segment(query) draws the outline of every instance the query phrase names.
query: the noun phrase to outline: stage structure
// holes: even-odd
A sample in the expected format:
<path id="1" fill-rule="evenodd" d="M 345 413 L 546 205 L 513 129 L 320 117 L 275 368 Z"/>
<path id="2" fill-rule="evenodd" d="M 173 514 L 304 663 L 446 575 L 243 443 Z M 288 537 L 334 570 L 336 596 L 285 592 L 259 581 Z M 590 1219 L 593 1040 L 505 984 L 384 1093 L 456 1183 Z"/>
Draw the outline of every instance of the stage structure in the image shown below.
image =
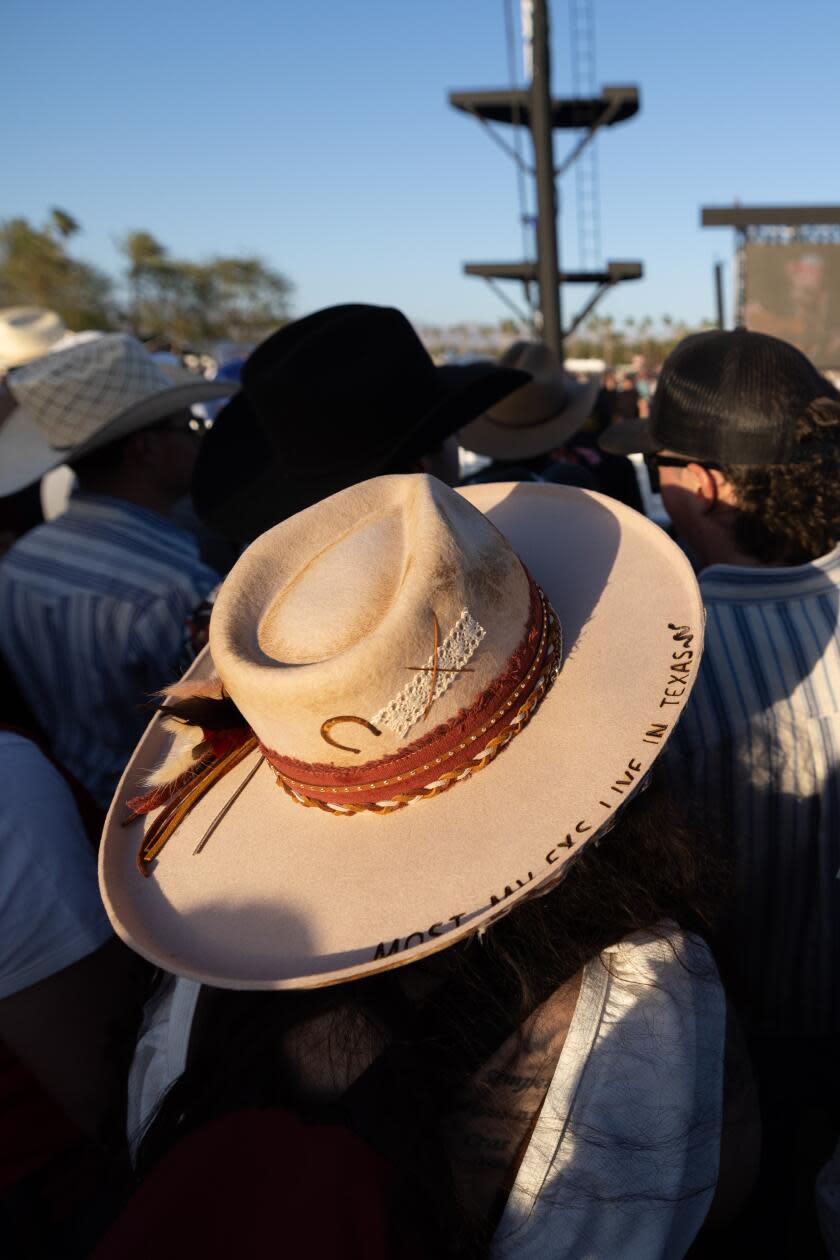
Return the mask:
<path id="1" fill-rule="evenodd" d="M 525 59 L 532 79 L 529 87 L 518 89 L 450 92 L 449 104 L 477 118 L 519 166 L 519 173 L 534 177 L 536 185 L 536 260 L 517 263 L 465 263 L 464 273 L 483 278 L 495 288 L 495 281 L 520 281 L 532 313 L 531 322 L 541 339 L 563 359 L 563 338 L 571 334 L 610 288 L 620 282 L 642 278 L 642 263 L 610 261 L 602 270 L 561 271 L 558 249 L 556 179 L 563 176 L 586 150 L 600 129 L 632 118 L 639 111 L 639 92 L 635 86 L 604 86 L 597 97 L 552 98 L 550 88 L 549 25 L 547 0 L 522 0 L 522 25 L 525 38 Z M 595 284 L 595 292 L 564 328 L 562 316 L 561 286 L 565 284 Z M 499 124 L 530 131 L 534 156 L 533 168 L 523 161 L 517 145 L 511 146 L 492 127 Z M 559 129 L 583 132 L 559 168 L 554 164 L 553 131 Z M 581 32 L 587 6 L 584 0 L 572 0 L 577 11 L 575 31 Z M 537 284 L 539 292 L 539 311 L 532 310 L 531 289 Z M 591 43 L 584 51 L 591 58 Z"/>
<path id="2" fill-rule="evenodd" d="M 735 228 L 735 323 L 788 340 L 802 350 L 821 370 L 840 370 L 840 206 L 748 207 L 737 205 L 730 207 L 708 207 L 701 210 L 701 225 L 707 227 L 729 226 Z"/>

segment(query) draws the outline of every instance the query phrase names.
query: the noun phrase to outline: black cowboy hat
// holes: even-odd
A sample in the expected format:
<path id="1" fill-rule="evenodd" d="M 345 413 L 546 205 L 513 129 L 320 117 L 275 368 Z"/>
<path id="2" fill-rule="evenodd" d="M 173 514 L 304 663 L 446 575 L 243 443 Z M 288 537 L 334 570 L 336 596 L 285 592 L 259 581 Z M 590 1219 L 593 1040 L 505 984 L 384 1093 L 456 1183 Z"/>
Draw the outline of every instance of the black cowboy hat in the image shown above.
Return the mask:
<path id="1" fill-rule="evenodd" d="M 222 410 L 202 443 L 192 487 L 196 512 L 209 525 L 236 541 L 247 541 L 283 519 L 341 489 L 435 450 L 443 440 L 531 378 L 525 373 L 486 362 L 436 366 L 407 319 L 397 309 L 356 304 L 331 307 L 283 327 L 254 350 L 242 370 L 242 392 Z"/>

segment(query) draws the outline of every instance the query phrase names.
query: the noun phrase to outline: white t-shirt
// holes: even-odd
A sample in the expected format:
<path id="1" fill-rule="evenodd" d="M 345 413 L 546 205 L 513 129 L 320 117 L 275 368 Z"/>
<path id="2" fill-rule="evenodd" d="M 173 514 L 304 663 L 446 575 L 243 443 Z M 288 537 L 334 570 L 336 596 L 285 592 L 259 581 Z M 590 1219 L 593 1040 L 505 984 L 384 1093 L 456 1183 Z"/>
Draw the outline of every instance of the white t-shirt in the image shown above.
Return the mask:
<path id="1" fill-rule="evenodd" d="M 112 931 L 99 896 L 95 856 L 84 830 L 73 796 L 62 776 L 30 740 L 10 732 L 0 731 L 0 782 L 3 787 L 0 808 L 0 1000 L 29 987 L 89 955 L 111 938 Z"/>
<path id="2" fill-rule="evenodd" d="M 663 936 L 637 932 L 586 965 L 574 1014 L 547 1096 L 492 1243 L 493 1260 L 676 1260 L 684 1255 L 708 1213 L 717 1179 L 721 1136 L 725 997 L 706 944 L 673 928 L 663 928 Z M 201 985 L 178 977 L 162 990 L 149 1006 L 129 1078 L 129 1138 L 135 1143 L 167 1089 L 184 1070 L 192 1021 Z"/>
<path id="3" fill-rule="evenodd" d="M 550 1087 L 490 1249 L 493 1260 L 677 1260 L 684 1256 L 709 1211 L 718 1176 L 722 1115 L 725 996 L 705 942 L 671 928 L 662 937 L 640 932 L 626 938 L 586 965 L 575 1011 Z"/>

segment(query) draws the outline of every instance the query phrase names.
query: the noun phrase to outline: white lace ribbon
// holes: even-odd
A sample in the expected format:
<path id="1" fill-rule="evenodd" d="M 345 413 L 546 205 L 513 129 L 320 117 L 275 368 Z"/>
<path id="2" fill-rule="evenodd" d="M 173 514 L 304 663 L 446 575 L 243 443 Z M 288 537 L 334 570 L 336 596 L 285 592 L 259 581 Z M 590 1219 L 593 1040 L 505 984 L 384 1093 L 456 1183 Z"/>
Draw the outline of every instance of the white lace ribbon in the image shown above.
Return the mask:
<path id="1" fill-rule="evenodd" d="M 487 632 L 464 608 L 455 624 L 448 632 L 437 648 L 437 673 L 431 701 L 435 702 L 460 678 L 459 671 L 466 667 Z M 430 682 L 436 659 L 431 655 L 422 669 L 418 669 L 409 683 L 370 720 L 378 728 L 387 727 L 403 738 L 428 710 L 430 699 Z"/>

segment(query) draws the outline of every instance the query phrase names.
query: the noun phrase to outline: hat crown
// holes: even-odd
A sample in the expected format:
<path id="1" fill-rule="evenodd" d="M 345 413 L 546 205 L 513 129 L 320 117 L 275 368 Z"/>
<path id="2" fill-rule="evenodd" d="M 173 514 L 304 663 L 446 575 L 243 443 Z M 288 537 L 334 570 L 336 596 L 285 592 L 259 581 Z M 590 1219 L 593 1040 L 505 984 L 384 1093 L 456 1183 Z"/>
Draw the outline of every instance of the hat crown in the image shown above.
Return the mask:
<path id="1" fill-rule="evenodd" d="M 32 306 L 21 306 L 0 309 L 0 369 L 26 363 L 46 353 L 64 336 L 66 329 L 63 321 L 57 313 L 43 308 Z"/>
<path id="2" fill-rule="evenodd" d="M 519 340 L 511 344 L 498 360 L 501 365 L 520 369 L 534 376 L 554 373 L 562 369 L 558 358 L 544 342 Z"/>
<path id="3" fill-rule="evenodd" d="M 261 425 L 272 441 L 281 442 L 284 465 L 297 471 L 322 471 L 327 464 L 341 466 L 359 457 L 360 450 L 388 450 L 396 423 L 408 430 L 425 411 L 434 388 L 434 364 L 408 319 L 395 308 L 349 304 L 325 309 L 282 328 L 255 349 L 242 372 L 243 387 Z M 295 441 L 290 444 L 284 437 L 290 424 L 295 426 Z"/>
<path id="4" fill-rule="evenodd" d="M 76 448 L 84 443 L 116 417 L 149 397 L 171 388 L 172 381 L 137 340 L 128 334 L 112 333 L 54 352 L 16 369 L 10 379 L 11 390 L 20 406 L 24 408 L 51 446 L 58 450 Z"/>
<path id="5" fill-rule="evenodd" d="M 336 494 L 265 533 L 243 554 L 220 590 L 210 626 L 211 654 L 225 687 L 262 743 L 287 758 L 330 767 L 358 767 L 398 753 L 466 710 L 502 672 L 522 639 L 529 616 L 529 580 L 520 560 L 494 527 L 465 500 L 428 475 L 384 476 Z M 361 729 L 367 723 L 381 733 Z"/>
<path id="6" fill-rule="evenodd" d="M 524 428 L 544 423 L 563 409 L 567 402 L 567 383 L 562 365 L 556 355 L 544 343 L 519 341 L 510 346 L 500 360 L 500 365 L 517 368 L 530 373 L 532 379 L 490 408 L 487 414 L 490 422 L 512 428 Z"/>
<path id="7" fill-rule="evenodd" d="M 835 392 L 805 355 L 788 343 L 771 336 L 741 328 L 726 332 L 712 331 L 691 335 L 678 344 L 664 362 L 651 407 L 651 430 L 657 446 L 702 459 L 724 463 L 761 465 L 788 462 L 795 457 L 796 422 L 810 402 Z"/>

